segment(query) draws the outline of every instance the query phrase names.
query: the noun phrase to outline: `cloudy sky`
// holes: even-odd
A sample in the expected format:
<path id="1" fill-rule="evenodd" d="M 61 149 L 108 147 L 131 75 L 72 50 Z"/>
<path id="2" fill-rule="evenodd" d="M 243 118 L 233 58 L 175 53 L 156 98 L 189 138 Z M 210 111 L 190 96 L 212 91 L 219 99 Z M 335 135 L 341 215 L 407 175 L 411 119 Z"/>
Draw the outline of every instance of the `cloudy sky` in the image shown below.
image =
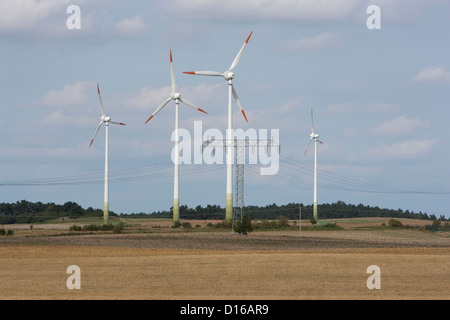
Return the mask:
<path id="1" fill-rule="evenodd" d="M 234 85 L 248 118 L 246 122 L 234 103 L 234 128 L 278 131 L 280 148 L 279 169 L 274 175 L 261 175 L 262 163 L 245 166 L 245 205 L 257 205 L 297 203 L 312 204 L 314 155 L 312 145 L 305 156 L 311 130 L 310 110 L 314 109 L 314 124 L 323 144 L 318 146 L 318 203 L 329 203 L 338 201 L 450 216 L 450 90 L 450 2 L 443 0 L 288 0 L 268 1 L 203 0 L 127 1 L 99 0 L 0 0 L 0 202 L 31 201 L 63 203 L 73 200 L 84 207 L 102 208 L 105 128 L 101 128 L 91 148 L 89 144 L 101 117 L 97 92 L 99 84 L 106 113 L 114 120 L 126 123 L 126 127 L 110 125 L 110 209 L 117 213 L 148 212 L 169 209 L 173 203 L 172 132 L 174 128 L 174 102 L 170 103 L 147 124 L 146 120 L 171 93 L 169 53 L 172 49 L 177 84 L 184 98 L 206 111 L 207 115 L 180 105 L 180 127 L 191 133 L 193 141 L 203 139 L 194 135 L 194 123 L 201 124 L 202 134 L 210 128 L 225 133 L 227 122 L 227 83 L 223 78 L 186 75 L 182 71 L 203 70 L 226 71 L 248 36 L 253 32 L 235 73 Z M 225 206 L 226 165 L 181 164 L 180 171 L 180 203 L 190 206 L 213 204 Z M 374 4 L 380 7 L 380 29 L 369 29 L 366 21 L 372 19 L 366 8 Z M 80 28 L 70 28 L 73 12 L 67 10 L 72 4 L 80 8 Z"/>

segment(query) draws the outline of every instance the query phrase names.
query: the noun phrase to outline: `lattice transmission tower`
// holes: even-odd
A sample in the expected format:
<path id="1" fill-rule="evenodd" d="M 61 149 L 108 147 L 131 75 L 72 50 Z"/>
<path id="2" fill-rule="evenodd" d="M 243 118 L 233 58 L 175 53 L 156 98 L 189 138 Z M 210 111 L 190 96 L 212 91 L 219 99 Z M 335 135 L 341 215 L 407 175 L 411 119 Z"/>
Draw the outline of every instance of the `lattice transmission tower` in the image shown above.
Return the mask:
<path id="1" fill-rule="evenodd" d="M 234 181 L 235 191 L 233 199 L 232 231 L 233 233 L 238 222 L 242 222 L 244 215 L 244 206 L 245 184 L 244 184 L 246 156 L 246 151 L 247 149 L 250 157 L 250 152 L 254 152 L 264 147 L 267 154 L 270 148 L 276 147 L 276 152 L 280 153 L 280 146 L 272 139 L 252 139 L 246 138 L 242 139 L 236 138 L 229 142 L 233 144 L 235 152 L 234 161 Z M 202 151 L 206 148 L 224 148 L 224 154 L 227 150 L 227 143 L 226 139 L 220 139 L 212 140 L 208 139 L 202 143 Z"/>
<path id="2" fill-rule="evenodd" d="M 242 221 L 244 214 L 244 175 L 245 153 L 246 141 L 242 139 L 236 139 L 235 142 L 235 170 L 234 174 L 235 182 L 235 191 L 233 207 L 233 212 L 232 229 L 235 233 L 237 223 Z"/>

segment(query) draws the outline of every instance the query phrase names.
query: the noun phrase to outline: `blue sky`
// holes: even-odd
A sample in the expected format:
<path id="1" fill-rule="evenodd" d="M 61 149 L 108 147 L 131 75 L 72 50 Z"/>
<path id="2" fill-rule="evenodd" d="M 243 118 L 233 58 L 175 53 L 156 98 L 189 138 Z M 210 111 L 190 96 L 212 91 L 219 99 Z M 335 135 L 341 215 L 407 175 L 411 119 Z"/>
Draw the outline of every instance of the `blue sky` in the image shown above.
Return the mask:
<path id="1" fill-rule="evenodd" d="M 126 127 L 110 125 L 110 210 L 126 213 L 168 210 L 173 204 L 172 132 L 174 127 L 174 102 L 170 103 L 148 123 L 143 123 L 171 93 L 169 55 L 172 49 L 177 84 L 183 97 L 209 113 L 204 114 L 180 105 L 180 127 L 193 133 L 194 121 L 202 121 L 202 129 L 215 128 L 225 132 L 227 121 L 227 84 L 222 78 L 185 75 L 182 71 L 203 70 L 226 71 L 249 34 L 253 33 L 235 73 L 234 84 L 249 120 L 247 124 L 234 103 L 234 128 L 279 130 L 281 150 L 279 171 L 273 176 L 260 176 L 259 165 L 247 165 L 245 169 L 245 205 L 256 205 L 296 203 L 313 204 L 313 152 L 304 153 L 310 134 L 310 108 L 314 110 L 315 128 L 323 142 L 318 151 L 318 204 L 339 201 L 450 216 L 450 155 L 449 151 L 450 91 L 450 2 L 444 1 L 379 0 L 337 0 L 221 1 L 217 0 L 123 1 L 0 0 L 0 202 L 13 202 L 21 200 L 62 203 L 73 200 L 84 207 L 103 208 L 104 129 L 101 129 L 90 149 L 89 144 L 101 117 L 96 86 L 100 85 L 105 112 L 114 120 L 124 122 Z M 180 204 L 191 206 L 213 204 L 225 206 L 225 165 L 184 165 L 180 167 Z M 379 5 L 381 12 L 381 29 L 369 30 L 366 25 L 368 5 Z M 70 4 L 81 8 L 81 29 L 68 30 L 66 24 Z"/>

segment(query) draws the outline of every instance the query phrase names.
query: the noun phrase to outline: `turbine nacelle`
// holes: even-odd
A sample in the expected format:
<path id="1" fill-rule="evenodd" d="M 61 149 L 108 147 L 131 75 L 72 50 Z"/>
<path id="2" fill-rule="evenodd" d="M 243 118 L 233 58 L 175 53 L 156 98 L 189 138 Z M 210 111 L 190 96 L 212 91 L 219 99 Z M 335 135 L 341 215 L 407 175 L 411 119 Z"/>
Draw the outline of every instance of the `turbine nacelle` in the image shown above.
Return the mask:
<path id="1" fill-rule="evenodd" d="M 310 134 L 311 139 L 317 140 L 319 137 L 319 135 L 318 134 L 313 132 L 313 133 Z"/>
<path id="2" fill-rule="evenodd" d="M 228 70 L 223 73 L 223 77 L 227 80 L 231 80 L 234 79 L 235 74 L 232 71 Z"/>
<path id="3" fill-rule="evenodd" d="M 104 115 L 102 115 L 101 120 L 106 123 L 111 121 L 111 117 Z"/>
<path id="4" fill-rule="evenodd" d="M 181 94 L 177 92 L 173 91 L 171 94 L 171 98 L 174 100 L 181 99 Z"/>

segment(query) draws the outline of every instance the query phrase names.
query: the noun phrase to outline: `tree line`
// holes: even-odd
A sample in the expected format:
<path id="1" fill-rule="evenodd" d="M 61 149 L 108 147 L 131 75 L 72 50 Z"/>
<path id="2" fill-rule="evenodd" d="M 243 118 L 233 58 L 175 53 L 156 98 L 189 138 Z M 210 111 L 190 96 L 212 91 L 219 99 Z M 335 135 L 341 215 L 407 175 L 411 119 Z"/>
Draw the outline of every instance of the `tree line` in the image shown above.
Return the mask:
<path id="1" fill-rule="evenodd" d="M 446 221 L 445 215 L 441 215 L 438 219 L 434 214 L 428 215 L 427 213 L 398 209 L 397 210 L 381 208 L 377 206 L 370 206 L 361 204 L 357 205 L 349 204 L 339 201 L 335 203 L 318 205 L 319 219 L 332 219 L 345 218 L 368 217 L 383 217 L 404 218 L 428 220 L 439 220 Z M 278 217 L 283 216 L 291 220 L 299 219 L 301 209 L 301 219 L 312 219 L 313 215 L 313 206 L 300 203 L 291 203 L 284 205 L 278 205 L 274 203 L 273 204 L 264 206 L 244 206 L 243 213 L 251 219 L 262 219 L 269 220 L 278 219 Z M 186 205 L 182 205 L 179 210 L 180 212 L 180 219 L 224 219 L 225 215 L 225 209 L 217 205 L 208 205 L 205 207 L 199 205 L 194 208 L 190 208 Z M 133 213 L 127 216 L 140 217 L 138 216 L 147 217 L 149 216 L 157 218 L 172 218 L 172 209 L 165 211 L 156 211 L 149 214 L 143 213 Z"/>
<path id="2" fill-rule="evenodd" d="M 62 217 L 77 218 L 82 216 L 89 217 L 103 217 L 103 210 L 90 208 L 84 209 L 78 204 L 70 201 L 60 205 L 53 203 L 31 202 L 23 200 L 13 203 L 0 203 L 0 224 L 27 223 L 37 223 L 56 218 Z M 110 216 L 116 216 L 116 213 L 109 211 Z"/>
<path id="3" fill-rule="evenodd" d="M 90 208 L 85 209 L 75 202 L 67 202 L 61 205 L 53 203 L 31 202 L 23 200 L 12 203 L 0 203 L 0 224 L 25 223 L 36 223 L 60 217 L 78 218 L 79 217 L 103 217 L 103 210 Z M 398 209 L 397 210 L 380 208 L 375 206 L 348 204 L 342 201 L 329 204 L 322 204 L 318 206 L 319 219 L 356 218 L 357 217 L 381 217 L 404 218 L 428 220 L 432 221 L 436 220 L 447 221 L 444 215 L 437 216 L 433 214 L 429 215 L 427 213 Z M 312 219 L 313 213 L 313 209 L 312 205 L 305 205 L 301 203 L 291 203 L 283 205 L 278 205 L 274 203 L 266 206 L 245 206 L 243 209 L 244 214 L 251 219 L 271 220 L 278 219 L 281 215 L 291 220 L 298 220 L 301 212 L 301 216 L 302 220 Z M 186 204 L 180 207 L 180 219 L 197 219 L 204 220 L 208 219 L 221 220 L 225 219 L 225 208 L 218 205 L 209 205 L 203 206 L 199 205 L 194 208 L 189 208 Z M 112 211 L 109 212 L 110 216 L 135 217 L 172 218 L 172 207 L 168 210 L 136 213 L 123 213 L 117 214 Z"/>

